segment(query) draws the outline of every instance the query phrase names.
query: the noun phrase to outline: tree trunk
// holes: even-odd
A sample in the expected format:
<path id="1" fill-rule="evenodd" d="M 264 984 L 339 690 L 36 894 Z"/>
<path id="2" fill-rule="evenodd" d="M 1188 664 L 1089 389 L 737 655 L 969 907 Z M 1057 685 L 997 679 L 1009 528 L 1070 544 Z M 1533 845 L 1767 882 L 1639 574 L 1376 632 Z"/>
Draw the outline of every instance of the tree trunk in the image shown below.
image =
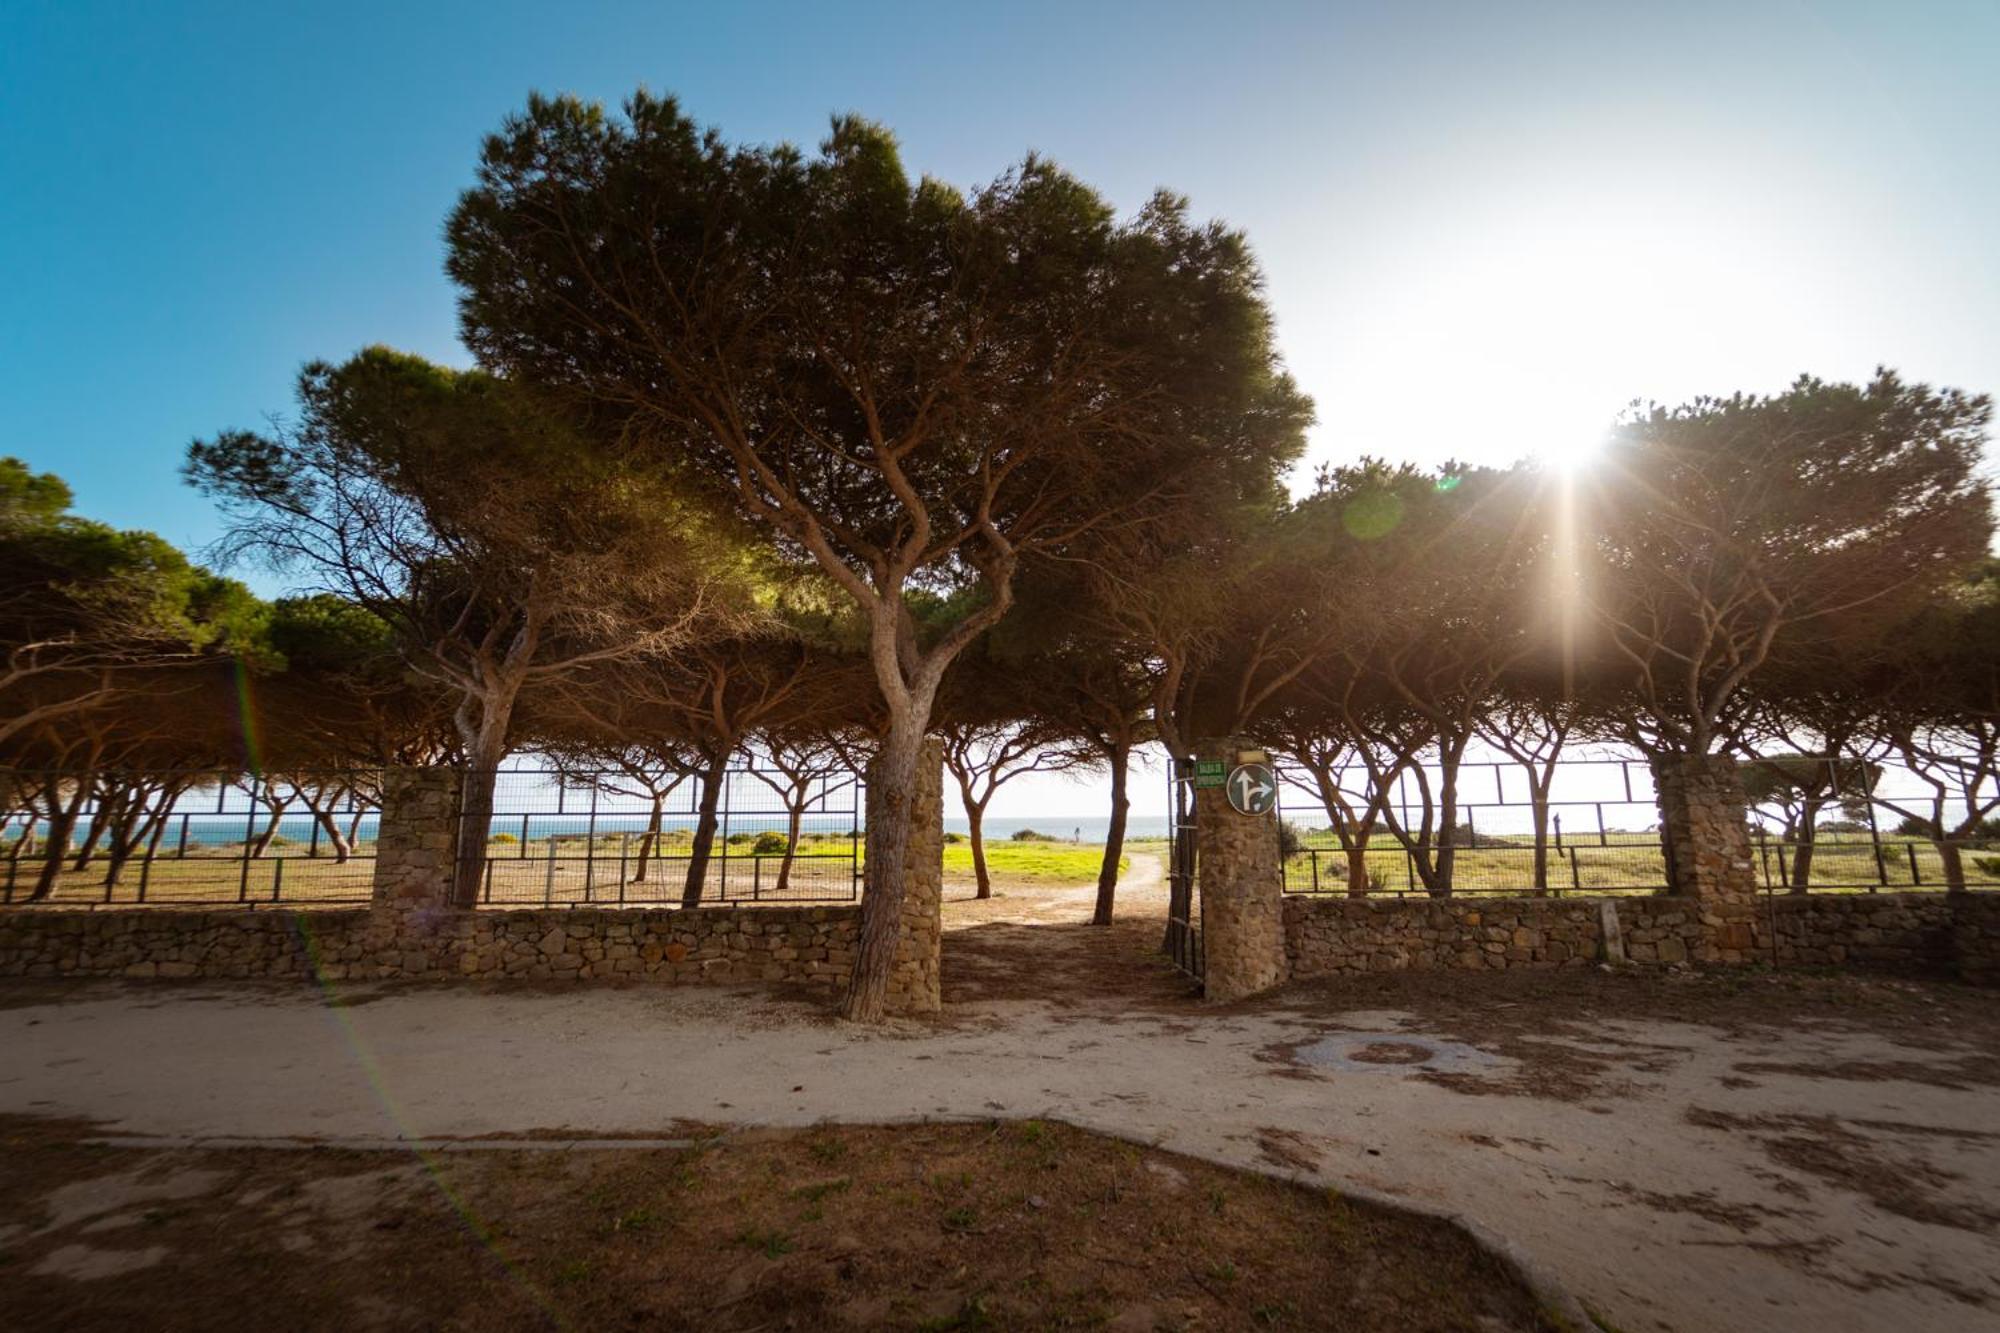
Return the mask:
<path id="1" fill-rule="evenodd" d="M 159 847 L 163 839 L 170 817 L 171 805 L 162 808 L 153 824 L 150 836 L 147 841 L 144 857 L 146 863 L 151 863 L 157 860 Z"/>
<path id="2" fill-rule="evenodd" d="M 340 827 L 333 809 L 310 806 L 315 821 L 324 833 L 334 852 L 334 860 L 337 865 L 346 863 L 351 857 L 352 843 L 349 837 Z"/>
<path id="3" fill-rule="evenodd" d="M 107 849 L 107 866 L 103 884 L 107 889 L 114 889 L 119 884 L 125 867 L 153 828 L 156 816 L 141 805 L 128 811 L 111 830 L 111 839 Z M 164 813 L 156 817 L 163 820 Z"/>
<path id="4" fill-rule="evenodd" d="M 27 900 L 33 902 L 45 901 L 51 894 L 67 857 L 69 840 L 88 790 L 88 783 L 79 782 L 75 793 L 68 802 L 62 803 L 59 796 L 52 796 L 50 826 L 45 842 L 42 867 L 36 883 Z"/>
<path id="5" fill-rule="evenodd" d="M 991 881 L 985 855 L 983 836 L 983 824 L 984 804 L 967 801 L 966 807 L 969 830 L 969 842 L 976 883 L 975 898 L 983 900 L 991 898 Z"/>
<path id="6" fill-rule="evenodd" d="M 1130 750 L 1128 744 L 1114 746 L 1109 755 L 1111 794 L 1110 813 L 1092 920 L 1092 925 L 1105 926 L 1112 924 L 1115 898 L 1130 803 L 1127 790 Z"/>
<path id="7" fill-rule="evenodd" d="M 664 796 L 655 793 L 651 799 L 649 822 L 643 836 L 637 859 L 636 869 L 631 882 L 642 883 L 646 881 L 650 861 L 661 835 L 663 818 Z"/>
<path id="8" fill-rule="evenodd" d="M 786 893 L 801 837 L 804 807 L 809 795 L 802 789 L 798 789 L 787 801 L 787 844 L 782 858 L 774 893 L 781 897 Z"/>
<path id="9" fill-rule="evenodd" d="M 485 756 L 476 757 L 465 769 L 461 787 L 460 816 L 456 852 L 456 866 L 451 897 L 452 907 L 469 910 L 477 905 L 484 875 L 490 829 L 496 801 L 498 755 L 485 762 Z"/>
<path id="10" fill-rule="evenodd" d="M 290 799 L 272 802 L 270 817 L 263 831 L 253 842 L 248 854 L 250 859 L 261 859 L 266 852 L 279 831 L 282 819 L 289 807 Z"/>
<path id="11" fill-rule="evenodd" d="M 1548 889 L 1550 799 L 1548 785 L 1537 782 L 1531 770 L 1531 800 L 1533 827 L 1533 883 L 1534 897 L 1546 896 Z"/>
<path id="12" fill-rule="evenodd" d="M 1434 878 L 1427 879 L 1426 892 L 1433 898 L 1448 899 L 1453 893 L 1456 852 L 1457 772 L 1460 755 L 1454 754 L 1448 757 L 1440 755 L 1440 839 L 1436 853 Z"/>
<path id="13" fill-rule="evenodd" d="M 702 898 L 706 872 L 710 859 L 719 820 L 719 803 L 726 776 L 727 754 L 712 760 L 700 775 L 701 790 L 696 828 L 690 850 L 690 859 L 684 886 L 681 904 L 683 908 L 699 907 Z"/>
<path id="14" fill-rule="evenodd" d="M 1968 889 L 1960 842 L 1950 838 L 1939 838 L 1934 843 L 1940 856 L 1948 894 L 1964 894 Z"/>
<path id="15" fill-rule="evenodd" d="M 78 872 L 87 869 L 94 858 L 96 848 L 108 823 L 112 819 L 120 805 L 120 797 L 107 793 L 104 800 L 100 801 L 87 826 L 81 846 L 70 868 Z"/>
<path id="16" fill-rule="evenodd" d="M 1345 850 L 1347 869 L 1347 896 L 1351 898 L 1366 898 L 1373 889 L 1366 862 L 1368 844 L 1372 835 L 1372 831 L 1355 831 Z"/>
<path id="17" fill-rule="evenodd" d="M 1821 802 L 1806 800 L 1798 827 L 1792 867 L 1791 893 L 1801 895 L 1809 893 L 1815 852 L 1817 819 L 1821 809 Z"/>
<path id="18" fill-rule="evenodd" d="M 907 702 L 898 710 L 892 700 L 892 723 L 868 768 L 865 880 L 860 938 L 848 989 L 840 1008 L 843 1017 L 856 1022 L 879 1022 L 885 1017 L 888 985 L 900 939 L 916 775 L 929 711 L 927 698 L 920 709 Z"/>

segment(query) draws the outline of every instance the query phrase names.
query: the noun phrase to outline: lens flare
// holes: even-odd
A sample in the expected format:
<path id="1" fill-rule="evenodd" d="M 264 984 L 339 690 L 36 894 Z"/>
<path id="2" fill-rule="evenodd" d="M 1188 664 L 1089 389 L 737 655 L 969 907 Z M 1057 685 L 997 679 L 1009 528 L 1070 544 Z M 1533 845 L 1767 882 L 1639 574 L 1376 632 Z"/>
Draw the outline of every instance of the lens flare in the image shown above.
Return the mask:
<path id="1" fill-rule="evenodd" d="M 240 658 L 234 666 L 238 712 L 247 770 L 253 778 L 262 776 L 260 732 L 249 672 Z"/>
<path id="2" fill-rule="evenodd" d="M 361 1076 L 399 1138 L 413 1140 L 424 1137 L 415 1131 L 397 1098 L 393 1095 L 374 1052 L 355 1027 L 332 982 L 323 972 L 321 948 L 306 911 L 291 914 L 311 976 L 326 1002 L 321 1008 L 338 1030 Z M 472 1239 L 485 1249 L 502 1271 L 541 1310 L 555 1329 L 566 1330 L 576 1326 L 538 1285 L 498 1247 L 495 1228 L 475 1212 L 438 1169 L 437 1154 L 411 1148 L 411 1154 Z"/>

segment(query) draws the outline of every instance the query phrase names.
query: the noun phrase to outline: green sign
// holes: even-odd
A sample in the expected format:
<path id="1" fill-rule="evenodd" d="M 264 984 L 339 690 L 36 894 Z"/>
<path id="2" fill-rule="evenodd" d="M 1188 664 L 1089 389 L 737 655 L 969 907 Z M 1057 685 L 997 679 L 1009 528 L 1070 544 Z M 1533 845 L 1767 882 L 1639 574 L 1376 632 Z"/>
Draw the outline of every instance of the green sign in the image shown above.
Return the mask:
<path id="1" fill-rule="evenodd" d="M 1203 761 L 1196 762 L 1195 783 L 1196 788 L 1214 788 L 1224 786 L 1228 769 L 1223 761 Z"/>

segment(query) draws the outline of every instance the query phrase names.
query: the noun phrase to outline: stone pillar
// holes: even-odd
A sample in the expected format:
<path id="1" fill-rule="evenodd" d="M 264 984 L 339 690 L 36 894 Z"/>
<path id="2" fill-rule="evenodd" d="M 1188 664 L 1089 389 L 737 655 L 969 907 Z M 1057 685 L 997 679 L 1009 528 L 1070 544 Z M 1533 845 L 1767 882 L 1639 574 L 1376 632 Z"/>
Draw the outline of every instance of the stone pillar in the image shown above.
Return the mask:
<path id="1" fill-rule="evenodd" d="M 906 877 L 901 913 L 901 933 L 894 970 L 889 983 L 887 1006 L 893 1012 L 934 1012 L 941 1008 L 941 907 L 943 831 L 943 743 L 929 739 L 920 753 L 910 808 L 911 829 L 906 860 Z M 869 788 L 870 818 L 875 814 L 874 789 Z"/>
<path id="2" fill-rule="evenodd" d="M 1224 787 L 1198 787 L 1195 794 L 1198 877 L 1205 999 L 1223 1003 L 1267 990 L 1287 980 L 1283 930 L 1283 871 L 1275 811 L 1254 817 L 1236 812 Z M 1196 760 L 1222 763 L 1225 776 L 1243 762 L 1263 762 L 1264 749 L 1239 737 L 1196 742 Z"/>
<path id="3" fill-rule="evenodd" d="M 1751 959 L 1757 877 L 1748 820 L 1748 801 L 1735 761 L 1725 755 L 1662 755 L 1650 762 L 1655 781 L 1670 893 L 1697 899 L 1703 928 L 1698 959 L 1713 962 L 1742 962 Z"/>
<path id="4" fill-rule="evenodd" d="M 379 821 L 372 896 L 374 908 L 405 912 L 448 909 L 454 865 L 459 774 L 450 767 L 392 767 L 383 771 L 383 798 Z"/>

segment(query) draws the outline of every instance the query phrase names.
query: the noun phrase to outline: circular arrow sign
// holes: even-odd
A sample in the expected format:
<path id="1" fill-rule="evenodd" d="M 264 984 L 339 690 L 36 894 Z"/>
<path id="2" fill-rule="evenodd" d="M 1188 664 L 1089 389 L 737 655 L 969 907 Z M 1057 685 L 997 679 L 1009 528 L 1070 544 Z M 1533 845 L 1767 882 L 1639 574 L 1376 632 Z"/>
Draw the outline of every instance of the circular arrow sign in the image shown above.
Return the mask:
<path id="1" fill-rule="evenodd" d="M 1226 784 L 1226 793 L 1230 806 L 1241 814 L 1256 816 L 1268 814 L 1275 808 L 1277 796 L 1277 782 L 1273 770 L 1266 764 L 1246 764 L 1236 767 L 1231 773 Z"/>

